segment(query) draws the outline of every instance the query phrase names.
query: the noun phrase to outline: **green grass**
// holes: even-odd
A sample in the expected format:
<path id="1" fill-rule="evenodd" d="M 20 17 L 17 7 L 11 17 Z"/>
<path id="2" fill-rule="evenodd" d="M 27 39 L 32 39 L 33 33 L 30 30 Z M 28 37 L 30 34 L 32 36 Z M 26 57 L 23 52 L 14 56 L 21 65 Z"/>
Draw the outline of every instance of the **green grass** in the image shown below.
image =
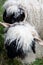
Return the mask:
<path id="1" fill-rule="evenodd" d="M 2 37 L 3 33 L 3 28 L 4 27 L 0 26 L 0 54 L 1 54 L 3 47 L 3 41 L 4 41 Z M 0 21 L 3 21 L 2 17 L 3 11 L 2 4 L 3 6 L 4 0 L 0 0 Z"/>
<path id="2" fill-rule="evenodd" d="M 17 59 L 10 59 L 7 57 L 6 50 L 4 49 L 4 39 L 3 39 L 3 34 L 4 32 L 3 32 L 3 27 L 2 26 L 0 26 L 0 65 L 23 65 L 20 60 L 19 61 Z M 3 9 L 2 6 L 5 0 L 0 0 L 0 21 L 2 21 L 3 22 L 2 14 L 3 14 Z M 43 65 L 43 59 L 36 59 L 36 61 L 32 63 L 30 65 Z M 29 64 L 28 64 L 29 65 Z"/>
<path id="3" fill-rule="evenodd" d="M 43 59 L 36 59 L 36 61 L 29 65 L 43 65 Z"/>

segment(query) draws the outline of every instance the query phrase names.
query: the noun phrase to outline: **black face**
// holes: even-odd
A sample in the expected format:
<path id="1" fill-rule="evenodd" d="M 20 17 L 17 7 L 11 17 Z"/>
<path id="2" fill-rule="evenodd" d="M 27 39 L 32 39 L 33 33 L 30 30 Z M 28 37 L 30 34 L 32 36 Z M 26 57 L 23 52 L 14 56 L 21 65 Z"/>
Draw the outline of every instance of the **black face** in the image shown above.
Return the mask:
<path id="1" fill-rule="evenodd" d="M 3 19 L 6 23 L 10 23 L 11 24 L 17 22 L 23 21 L 25 17 L 25 13 L 24 13 L 23 9 L 19 8 L 20 12 L 15 12 L 12 14 L 8 15 L 6 11 L 6 9 L 3 14 Z"/>
<path id="2" fill-rule="evenodd" d="M 26 52 L 25 54 L 22 48 L 24 46 L 21 46 L 21 47 L 17 49 L 18 45 L 17 46 L 18 42 L 16 45 L 16 39 L 9 44 L 10 40 L 7 40 L 7 41 L 5 45 L 5 49 L 6 47 L 8 57 L 12 59 L 12 58 L 19 57 L 23 59 L 24 57 L 25 59 L 26 54 Z M 35 40 L 33 40 L 32 43 L 31 48 L 33 53 L 36 53 L 35 48 Z M 19 43 L 20 38 L 18 41 Z"/>
<path id="3" fill-rule="evenodd" d="M 18 56 L 21 58 L 24 58 L 25 56 L 24 51 L 23 53 L 22 46 L 20 47 L 22 48 L 20 48 L 17 50 L 16 40 L 15 40 L 9 45 L 8 46 L 9 41 L 7 41 L 7 43 L 5 45 L 6 51 L 7 49 L 7 54 L 9 58 L 14 58 Z"/>

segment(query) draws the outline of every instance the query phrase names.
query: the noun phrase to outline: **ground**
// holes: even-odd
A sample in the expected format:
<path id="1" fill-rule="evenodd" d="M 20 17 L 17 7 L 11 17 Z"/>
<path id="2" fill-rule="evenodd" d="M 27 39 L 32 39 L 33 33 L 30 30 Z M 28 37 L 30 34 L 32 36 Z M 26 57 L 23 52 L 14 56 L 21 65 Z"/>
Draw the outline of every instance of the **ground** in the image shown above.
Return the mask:
<path id="1" fill-rule="evenodd" d="M 0 26 L 0 65 L 24 65 L 19 61 L 17 59 L 10 59 L 7 57 L 6 50 L 4 49 L 4 39 L 3 39 L 3 34 L 4 33 L 3 30 L 4 28 L 2 26 Z M 0 0 L 0 23 L 2 21 L 3 22 L 2 14 L 3 14 L 3 7 L 2 6 L 5 0 Z M 42 59 L 36 59 L 36 61 L 30 64 L 30 65 L 43 65 L 43 58 Z M 29 64 L 28 65 L 29 65 Z"/>

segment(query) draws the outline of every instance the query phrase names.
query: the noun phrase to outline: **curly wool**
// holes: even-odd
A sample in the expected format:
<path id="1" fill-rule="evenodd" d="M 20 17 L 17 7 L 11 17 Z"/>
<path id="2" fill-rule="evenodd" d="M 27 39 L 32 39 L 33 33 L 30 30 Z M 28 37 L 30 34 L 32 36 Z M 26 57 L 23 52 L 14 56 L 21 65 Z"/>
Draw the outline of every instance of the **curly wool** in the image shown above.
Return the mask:
<path id="1" fill-rule="evenodd" d="M 10 5 L 11 6 L 14 6 L 15 4 L 21 6 L 22 6 L 22 9 L 23 7 L 26 11 L 26 16 L 27 14 L 25 21 L 24 22 L 28 21 L 26 22 L 28 22 L 33 26 L 34 26 L 38 33 L 41 38 L 43 38 L 43 4 L 42 0 L 24 0 L 26 1 L 22 0 L 9 0 L 7 1 L 6 1 L 3 7 L 7 10 L 9 10 Z M 32 52 L 27 54 L 29 55 L 22 61 L 28 62 L 32 62 L 36 59 L 35 58 L 39 57 L 43 57 L 43 47 L 38 44 L 36 44 L 36 53 L 35 56 Z M 14 9 L 11 9 L 11 13 L 14 12 Z M 22 36 L 22 35 L 21 34 L 21 36 Z"/>

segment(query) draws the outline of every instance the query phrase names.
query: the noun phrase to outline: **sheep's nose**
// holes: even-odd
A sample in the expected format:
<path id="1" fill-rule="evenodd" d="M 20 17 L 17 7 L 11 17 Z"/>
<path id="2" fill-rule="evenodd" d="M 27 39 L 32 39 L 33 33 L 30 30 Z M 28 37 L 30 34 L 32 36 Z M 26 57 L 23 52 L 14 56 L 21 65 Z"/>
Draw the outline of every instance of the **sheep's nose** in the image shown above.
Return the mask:
<path id="1" fill-rule="evenodd" d="M 20 7 L 16 13 L 15 11 L 13 15 L 13 19 L 15 22 L 19 21 L 17 22 L 23 21 L 25 17 L 25 13 L 23 9 L 21 8 Z"/>

